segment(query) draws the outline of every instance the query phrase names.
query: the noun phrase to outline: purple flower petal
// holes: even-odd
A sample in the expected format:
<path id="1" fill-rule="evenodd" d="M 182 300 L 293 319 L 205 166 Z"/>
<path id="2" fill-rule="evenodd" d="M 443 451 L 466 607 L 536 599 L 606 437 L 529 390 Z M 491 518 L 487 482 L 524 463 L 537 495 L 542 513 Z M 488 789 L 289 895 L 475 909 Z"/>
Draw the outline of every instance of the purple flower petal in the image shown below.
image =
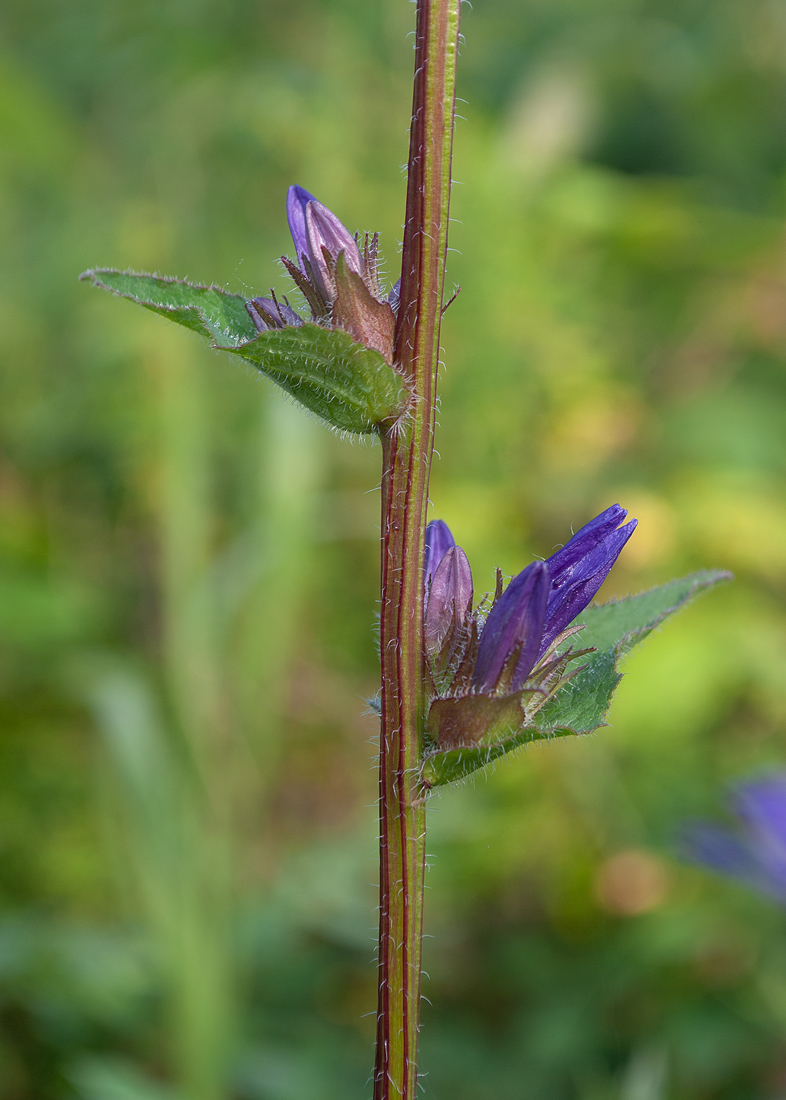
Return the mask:
<path id="1" fill-rule="evenodd" d="M 511 686 L 513 691 L 519 690 L 525 682 L 535 663 L 539 653 L 550 584 L 549 568 L 546 563 L 534 562 L 513 579 L 492 608 L 481 634 L 477 659 L 472 679 L 475 692 L 493 692 L 506 664 L 516 649 L 521 647 L 513 681 Z"/>
<path id="2" fill-rule="evenodd" d="M 302 268 L 302 256 L 308 254 L 305 213 L 309 203 L 317 201 L 314 196 L 301 187 L 293 185 L 288 188 L 286 209 L 289 227 L 295 248 L 297 263 Z"/>
<path id="3" fill-rule="evenodd" d="M 786 904 L 786 773 L 782 772 L 739 785 L 732 797 L 732 805 L 742 824 L 742 829 L 737 833 L 711 824 L 699 823 L 688 827 L 685 833 L 684 846 L 689 856 L 719 872 L 729 875 Z"/>
<path id="4" fill-rule="evenodd" d="M 287 325 L 299 326 L 304 323 L 302 318 L 291 308 L 286 300 L 280 301 L 274 298 L 261 296 L 252 299 L 246 303 L 246 308 L 259 332 L 282 328 Z"/>
<path id="5" fill-rule="evenodd" d="M 687 826 L 683 832 L 682 846 L 686 854 L 696 862 L 702 863 L 721 873 L 737 877 L 749 877 L 755 873 L 756 861 L 749 847 L 729 830 L 715 825 L 702 822 L 697 822 Z"/>
<path id="6" fill-rule="evenodd" d="M 455 545 L 455 541 L 446 523 L 441 520 L 433 520 L 427 525 L 425 537 L 424 584 L 427 589 L 442 559 L 449 549 Z"/>
<path id="7" fill-rule="evenodd" d="M 271 298 L 259 296 L 246 302 L 246 309 L 259 332 L 266 331 L 280 327 L 278 312 L 275 301 Z"/>
<path id="8" fill-rule="evenodd" d="M 612 506 L 587 524 L 560 550 L 550 557 L 547 561 L 552 580 L 545 619 L 544 632 L 540 652 L 541 656 L 553 641 L 584 609 L 592 600 L 603 583 L 625 544 L 637 526 L 637 521 L 633 520 L 622 527 L 618 526 L 626 517 L 627 511 L 617 504 Z"/>
<path id="9" fill-rule="evenodd" d="M 286 299 L 282 300 L 278 300 L 278 308 L 279 314 L 286 325 L 297 326 L 304 324 L 303 318 L 291 307 Z"/>
<path id="10" fill-rule="evenodd" d="M 739 817 L 758 835 L 769 837 L 773 841 L 778 841 L 786 850 L 786 774 L 776 774 L 741 785 L 734 793 L 732 803 Z"/>

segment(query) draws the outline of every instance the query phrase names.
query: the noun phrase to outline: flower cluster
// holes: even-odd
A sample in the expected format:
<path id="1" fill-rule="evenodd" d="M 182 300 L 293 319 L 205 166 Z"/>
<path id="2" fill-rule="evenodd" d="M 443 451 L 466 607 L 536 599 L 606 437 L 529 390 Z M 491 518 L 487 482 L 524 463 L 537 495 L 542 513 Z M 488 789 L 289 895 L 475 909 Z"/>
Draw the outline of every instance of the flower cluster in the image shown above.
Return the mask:
<path id="1" fill-rule="evenodd" d="M 614 504 L 581 529 L 566 545 L 547 560 L 530 564 L 503 588 L 501 574 L 497 573 L 497 588 L 489 611 L 473 610 L 473 583 L 468 559 L 443 521 L 433 521 L 427 527 L 424 577 L 426 590 L 425 631 L 426 662 L 434 700 L 438 700 L 429 734 L 442 747 L 475 741 L 482 736 L 489 707 L 477 706 L 477 698 L 496 699 L 519 696 L 525 705 L 524 720 L 529 720 L 572 673 L 566 672 L 569 663 L 589 651 L 560 648 L 564 642 L 582 628 L 569 626 L 594 597 L 635 528 L 636 520 L 623 524 L 628 512 Z"/>
<path id="2" fill-rule="evenodd" d="M 698 822 L 686 828 L 682 844 L 690 858 L 738 880 L 786 904 L 786 772 L 780 771 L 760 779 L 740 784 L 732 794 L 731 806 L 742 827 L 734 830 L 708 823 Z"/>
<path id="3" fill-rule="evenodd" d="M 356 341 L 381 353 L 388 363 L 392 363 L 398 295 L 398 284 L 385 296 L 380 288 L 378 265 L 378 234 L 365 234 L 362 252 L 358 237 L 351 234 L 333 213 L 306 190 L 298 186 L 290 186 L 287 198 L 287 215 L 296 255 L 296 262 L 282 256 L 282 262 L 306 301 L 311 312 L 310 321 L 347 331 Z M 247 309 L 259 332 L 302 324 L 307 320 L 294 310 L 286 299 L 280 300 L 271 290 L 271 297 L 257 297 L 247 302 Z"/>

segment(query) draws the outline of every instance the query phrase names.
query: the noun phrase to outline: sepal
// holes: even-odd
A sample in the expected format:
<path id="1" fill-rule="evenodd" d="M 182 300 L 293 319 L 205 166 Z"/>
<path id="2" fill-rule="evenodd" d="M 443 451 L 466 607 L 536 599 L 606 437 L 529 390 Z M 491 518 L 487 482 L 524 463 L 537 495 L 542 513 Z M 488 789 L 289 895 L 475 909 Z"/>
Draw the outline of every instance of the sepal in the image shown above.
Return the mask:
<path id="1" fill-rule="evenodd" d="M 348 332 L 356 341 L 379 352 L 388 363 L 392 362 L 393 356 L 396 316 L 388 302 L 379 300 L 370 293 L 361 277 L 348 264 L 346 252 L 340 252 L 335 265 L 335 294 L 332 311 L 333 324 Z"/>
<path id="2" fill-rule="evenodd" d="M 430 706 L 426 730 L 428 738 L 432 745 L 444 751 L 462 747 L 468 748 L 477 745 L 482 741 L 495 742 L 520 729 L 525 721 L 524 691 L 509 696 L 469 695 L 457 698 L 436 698 Z"/>

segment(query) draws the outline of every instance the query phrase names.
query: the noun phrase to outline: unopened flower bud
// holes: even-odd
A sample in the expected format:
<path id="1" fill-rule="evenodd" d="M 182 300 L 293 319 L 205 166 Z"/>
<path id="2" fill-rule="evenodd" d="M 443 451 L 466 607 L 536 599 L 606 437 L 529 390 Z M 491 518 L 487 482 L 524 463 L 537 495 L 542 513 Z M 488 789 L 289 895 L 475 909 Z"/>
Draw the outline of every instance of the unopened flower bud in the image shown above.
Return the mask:
<path id="1" fill-rule="evenodd" d="M 473 691 L 490 694 L 500 687 L 508 693 L 521 690 L 536 662 L 540 648 L 550 584 L 549 569 L 545 563 L 535 562 L 514 578 L 493 606 L 481 634 L 477 659 L 472 679 Z"/>
<path id="2" fill-rule="evenodd" d="M 555 639 L 594 598 L 626 543 L 637 526 L 636 519 L 620 527 L 628 512 L 616 503 L 586 524 L 565 546 L 550 557 L 547 563 L 551 579 L 551 583 L 544 624 L 544 632 L 539 656 L 543 654 Z"/>
<path id="3" fill-rule="evenodd" d="M 348 269 L 358 275 L 363 275 L 363 261 L 355 239 L 332 212 L 322 204 L 315 200 L 307 204 L 305 212 L 306 236 L 314 280 L 327 300 L 332 302 L 336 297 L 335 263 L 343 252 Z"/>
<path id="4" fill-rule="evenodd" d="M 326 328 L 345 331 L 355 342 L 382 355 L 389 366 L 393 364 L 398 294 L 397 285 L 387 295 L 380 284 L 379 269 L 378 234 L 366 234 L 361 252 L 358 241 L 332 212 L 304 188 L 294 185 L 287 192 L 287 217 L 296 255 L 295 262 L 285 256 L 281 256 L 282 263 L 305 299 L 310 312 L 310 321 Z M 271 290 L 271 297 L 256 297 L 246 301 L 245 306 L 259 333 L 301 325 L 308 321 L 296 312 L 285 299 L 279 300 Z"/>
<path id="5" fill-rule="evenodd" d="M 452 635 L 463 628 L 472 603 L 473 590 L 471 570 L 466 554 L 459 546 L 452 546 L 444 555 L 433 576 L 430 587 L 425 618 L 425 639 L 427 650 L 438 654 L 446 641 L 450 643 Z"/>
<path id="6" fill-rule="evenodd" d="M 425 537 L 424 582 L 428 593 L 428 587 L 438 566 L 449 549 L 456 544 L 446 523 L 441 520 L 433 520 L 427 525 Z"/>
<path id="7" fill-rule="evenodd" d="M 259 332 L 284 327 L 288 325 L 298 326 L 303 324 L 303 320 L 289 304 L 285 299 L 280 302 L 278 298 L 261 296 L 250 300 L 246 303 L 247 310 Z"/>
<path id="8" fill-rule="evenodd" d="M 363 261 L 355 239 L 337 217 L 311 194 L 299 186 L 294 185 L 289 188 L 287 199 L 287 215 L 300 269 L 326 305 L 332 304 L 336 296 L 335 263 L 343 251 L 349 269 L 359 275 L 363 275 Z"/>

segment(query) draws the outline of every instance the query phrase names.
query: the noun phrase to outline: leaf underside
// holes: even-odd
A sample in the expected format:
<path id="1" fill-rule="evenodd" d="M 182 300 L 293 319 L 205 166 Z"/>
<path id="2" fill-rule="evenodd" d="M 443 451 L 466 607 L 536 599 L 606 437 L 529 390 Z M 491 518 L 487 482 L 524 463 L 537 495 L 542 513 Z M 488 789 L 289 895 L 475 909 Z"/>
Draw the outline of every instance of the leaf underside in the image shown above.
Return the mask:
<path id="1" fill-rule="evenodd" d="M 353 434 L 375 434 L 401 416 L 407 404 L 408 393 L 402 378 L 377 351 L 355 342 L 347 332 L 308 323 L 259 333 L 246 310 L 246 299 L 213 286 L 202 286 L 171 278 L 109 269 L 85 271 L 82 278 L 208 338 L 216 348 L 241 356 L 334 429 Z"/>
<path id="2" fill-rule="evenodd" d="M 421 771 L 422 786 L 427 789 L 461 780 L 524 744 L 557 736 L 589 733 L 604 725 L 613 694 L 621 678 L 617 667 L 619 659 L 645 638 L 665 620 L 698 595 L 731 578 L 730 573 L 719 571 L 701 571 L 622 600 L 590 606 L 574 622 L 585 625 L 578 639 L 582 648 L 593 647 L 598 651 L 589 656 L 583 668 L 538 712 L 535 726 L 517 726 L 510 721 L 506 728 L 495 727 L 477 744 L 426 754 Z"/>
<path id="3" fill-rule="evenodd" d="M 239 295 L 229 293 L 215 286 L 204 286 L 173 278 L 109 269 L 87 270 L 80 278 L 91 281 L 96 286 L 128 299 L 211 340 L 219 348 L 234 347 L 253 339 L 258 332 L 246 309 L 246 299 Z"/>

